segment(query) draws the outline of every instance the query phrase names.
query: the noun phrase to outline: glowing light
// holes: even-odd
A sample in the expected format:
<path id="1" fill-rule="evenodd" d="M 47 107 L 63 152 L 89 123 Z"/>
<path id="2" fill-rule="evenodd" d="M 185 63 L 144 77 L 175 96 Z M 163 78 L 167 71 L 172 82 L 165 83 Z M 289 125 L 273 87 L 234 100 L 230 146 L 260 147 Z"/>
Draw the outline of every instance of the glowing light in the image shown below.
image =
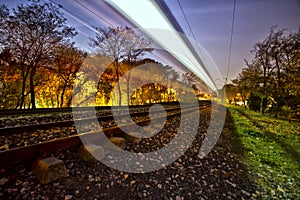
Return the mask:
<path id="1" fill-rule="evenodd" d="M 107 4 L 108 3 L 139 27 L 141 27 L 143 31 L 163 48 L 171 54 L 180 62 L 190 70 L 198 76 L 213 90 L 217 90 L 217 88 L 203 68 L 205 67 L 200 64 L 184 41 L 180 35 L 173 27 L 169 21 L 155 3 L 149 0 L 139 0 L 135 1 L 131 0 L 106 0 Z M 163 31 L 158 31 L 158 29 L 169 30 L 165 32 Z"/>

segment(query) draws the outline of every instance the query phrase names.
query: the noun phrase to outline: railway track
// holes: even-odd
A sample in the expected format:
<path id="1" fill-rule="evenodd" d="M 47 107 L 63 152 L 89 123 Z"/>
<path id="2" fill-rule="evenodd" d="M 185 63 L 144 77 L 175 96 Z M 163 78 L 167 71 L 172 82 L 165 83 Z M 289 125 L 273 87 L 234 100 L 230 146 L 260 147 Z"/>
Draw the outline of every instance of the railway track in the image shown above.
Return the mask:
<path id="1" fill-rule="evenodd" d="M 9 126 L 17 126 L 22 125 L 37 124 L 43 122 L 56 121 L 71 120 L 73 117 L 73 110 L 71 109 L 76 109 L 76 112 L 85 115 L 92 112 L 96 110 L 97 116 L 104 116 L 111 115 L 111 110 L 116 109 L 120 111 L 125 110 L 125 107 L 120 106 L 116 107 L 102 106 L 104 107 L 90 107 L 68 108 L 62 108 L 60 113 L 60 109 L 54 108 L 47 109 L 25 110 L 0 110 L 0 129 Z M 142 112 L 149 109 L 150 106 L 130 106 L 130 113 L 138 112 Z"/>
<path id="2" fill-rule="evenodd" d="M 0 147 L 2 147 L 0 150 L 9 149 L 24 146 L 31 145 L 36 143 L 43 142 L 68 136 L 72 135 L 76 135 L 76 129 L 74 123 L 74 119 L 70 120 L 67 120 L 34 124 L 30 124 L 18 126 L 0 128 Z M 97 116 L 99 124 L 103 130 L 110 127 L 115 126 L 114 116 L 113 116 L 111 112 L 107 115 L 103 115 L 103 113 Z M 86 124 L 86 128 L 84 132 L 89 132 L 91 128 L 88 127 L 95 119 L 90 112 L 87 118 L 85 114 L 76 115 L 76 123 Z M 141 117 L 148 118 L 149 109 L 141 108 L 130 111 L 131 117 L 134 121 L 139 120 Z M 122 118 L 122 124 L 127 123 L 128 119 L 126 115 L 122 109 L 117 111 L 117 115 L 115 117 Z M 181 108 L 177 107 L 172 107 L 166 108 L 166 112 L 176 112 Z M 157 109 L 152 111 L 152 113 L 158 115 L 162 113 L 162 110 Z M 78 119 L 78 117 L 86 117 L 82 118 Z"/>
<path id="3" fill-rule="evenodd" d="M 26 131 L 29 132 L 33 131 L 38 129 L 41 130 L 49 129 L 53 127 L 64 127 L 69 126 L 74 124 L 74 119 L 71 119 L 67 120 L 60 121 L 41 123 L 33 124 L 29 124 L 17 126 L 13 126 L 5 127 L 0 128 L 0 136 L 4 136 L 12 134 L 21 133 Z M 112 120 L 115 118 L 114 117 L 110 111 L 108 114 L 108 111 L 104 111 L 105 115 L 102 114 L 97 116 L 99 122 Z M 135 117 L 148 114 L 149 108 L 148 109 L 144 109 L 132 110 L 130 112 L 131 117 Z M 76 120 L 84 123 L 88 123 L 93 119 L 88 116 L 87 117 L 82 117 L 82 119 Z M 180 107 L 175 107 L 171 108 L 166 108 L 166 111 L 173 111 L 180 110 Z M 122 113 L 117 116 L 119 117 L 127 116 L 121 112 L 124 110 L 120 110 L 116 112 L 118 112 Z M 159 113 L 162 111 L 160 110 L 155 110 L 154 113 Z M 82 114 L 82 116 L 86 115 Z"/>
<path id="4" fill-rule="evenodd" d="M 18 135 L 22 137 L 23 134 L 28 134 L 30 138 L 32 132 L 39 130 L 45 130 L 50 129 L 54 127 L 67 127 L 71 131 L 68 136 L 64 136 L 58 135 L 58 137 L 48 140 L 46 137 L 46 140 L 42 142 L 38 142 L 33 144 L 21 146 L 17 147 L 12 145 L 14 147 L 0 152 L 0 160 L 2 161 L 0 165 L 1 168 L 6 168 L 21 162 L 45 156 L 58 151 L 77 146 L 81 144 L 81 138 L 83 137 L 93 141 L 94 140 L 99 139 L 99 132 L 95 131 L 92 132 L 87 130 L 86 132 L 77 136 L 73 120 L 67 120 L 65 121 L 53 122 L 49 123 L 25 125 L 16 127 L 6 127 L 0 129 L 0 137 L 2 137 L 2 144 L 3 138 L 6 139 L 13 135 L 14 136 Z M 108 115 L 106 116 L 99 116 L 97 121 L 104 122 L 110 125 L 106 127 L 102 125 L 103 131 L 107 137 L 117 136 L 120 137 L 125 137 L 125 133 L 120 128 L 127 128 L 133 125 L 132 123 L 127 123 L 126 119 L 123 124 L 117 126 L 113 121 L 113 115 Z M 134 124 L 137 124 L 141 126 L 149 124 L 152 120 L 148 117 L 149 112 L 144 110 L 139 112 L 131 112 L 131 117 L 133 118 Z M 199 109 L 199 107 L 193 108 L 188 107 L 181 110 L 178 106 L 173 108 L 167 108 L 167 118 L 178 116 L 186 112 L 191 112 Z M 151 113 L 155 113 L 156 115 L 153 120 L 159 120 L 165 117 L 160 116 L 161 110 L 156 110 Z M 84 119 L 80 119 L 79 121 L 86 124 L 89 124 L 91 120 L 89 117 Z M 200 108 L 204 108 L 207 106 L 203 106 Z M 118 116 L 118 117 L 122 117 L 122 114 Z M 59 128 L 57 132 L 60 132 Z"/>
<path id="5" fill-rule="evenodd" d="M 58 114 L 65 113 L 72 113 L 72 107 L 68 107 L 70 108 L 48 108 L 28 109 L 8 109 L 0 110 L 0 117 L 5 117 L 9 116 L 9 117 L 28 116 L 41 115 L 41 114 L 45 115 L 49 114 L 53 114 L 58 113 Z M 101 111 L 107 111 L 111 110 L 112 107 L 110 106 L 98 106 L 96 107 L 84 107 L 76 108 L 77 110 L 82 111 L 90 111 L 96 109 L 94 110 Z M 131 106 L 131 108 L 146 108 L 150 106 L 148 105 L 143 105 L 139 106 Z M 117 106 L 117 108 L 122 109 L 124 109 L 124 106 Z"/>
<path id="6" fill-rule="evenodd" d="M 227 131 L 222 141 L 222 145 L 215 148 L 204 158 L 199 158 L 198 153 L 210 122 L 211 111 L 210 107 L 203 109 L 199 110 L 201 118 L 196 135 L 188 149 L 173 163 L 153 172 L 143 173 L 129 173 L 117 170 L 107 166 L 102 162 L 94 162 L 90 163 L 81 157 L 78 151 L 82 148 L 80 139 L 74 136 L 66 143 L 62 137 L 58 142 L 50 142 L 41 148 L 40 144 L 35 145 L 25 148 L 18 148 L 14 155 L 10 152 L 0 153 L 1 164 L 0 169 L 0 199 L 111 199 L 176 199 L 183 197 L 186 199 L 198 199 L 202 197 L 205 199 L 246 199 L 257 198 L 257 196 L 251 196 L 251 194 L 256 194 L 255 187 L 247 175 L 248 170 L 242 167 L 243 166 L 231 149 L 233 143 L 231 137 L 233 133 Z M 190 112 L 180 116 L 168 117 L 165 125 L 158 134 L 149 138 L 143 139 L 138 143 L 126 142 L 125 150 L 129 152 L 142 153 L 155 152 L 172 142 L 181 146 L 178 142 L 174 141 L 174 137 L 178 136 L 177 128 L 184 118 L 188 119 L 196 114 L 191 110 Z M 49 159 L 54 158 L 64 164 L 65 168 L 65 174 L 50 182 L 46 183 L 41 183 L 32 164 Z M 112 128 L 107 130 L 106 134 L 113 133 L 111 134 L 121 136 L 125 134 L 120 130 L 115 131 Z M 15 159 L 20 159 L 19 163 L 7 165 L 5 169 L 3 163 Z M 183 130 L 183 134 L 187 134 L 192 130 L 188 127 Z M 96 137 L 95 133 L 85 133 L 90 137 Z M 24 154 L 29 155 L 28 159 L 24 161 Z M 232 128 L 231 120 L 227 125 Z M 105 153 L 105 160 L 110 155 Z M 57 150 L 60 144 L 62 150 Z M 127 164 L 131 159 L 125 161 Z M 159 161 L 161 157 L 157 157 Z"/>
<path id="7" fill-rule="evenodd" d="M 72 113 L 72 107 L 68 108 L 48 108 L 28 109 L 4 109 L 0 110 L 0 118 L 3 117 L 11 117 L 28 116 L 39 115 L 44 114 L 42 115 L 51 114 L 59 113 L 57 114 L 66 113 Z M 94 107 L 85 107 L 75 108 L 79 111 L 88 111 L 92 110 L 101 111 L 110 111 L 112 108 L 112 106 L 98 106 Z M 148 108 L 153 104 L 148 104 L 146 105 L 133 105 L 129 107 L 132 109 L 139 109 Z M 165 106 L 165 107 L 170 106 L 178 105 L 178 102 L 173 102 L 169 103 L 160 103 Z M 121 109 L 119 110 L 127 108 L 127 106 L 114 106 L 114 108 Z M 200 101 L 199 104 L 201 105 L 206 104 L 210 101 Z"/>

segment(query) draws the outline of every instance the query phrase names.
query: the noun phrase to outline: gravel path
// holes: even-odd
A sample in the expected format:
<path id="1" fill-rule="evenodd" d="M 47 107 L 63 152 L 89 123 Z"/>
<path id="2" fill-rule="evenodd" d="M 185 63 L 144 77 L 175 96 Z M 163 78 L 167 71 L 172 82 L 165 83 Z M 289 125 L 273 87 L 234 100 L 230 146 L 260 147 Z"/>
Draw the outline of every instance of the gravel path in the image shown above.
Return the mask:
<path id="1" fill-rule="evenodd" d="M 153 172 L 141 174 L 126 173 L 111 169 L 99 162 L 92 164 L 82 161 L 75 152 L 75 148 L 53 155 L 65 162 L 68 171 L 68 175 L 54 182 L 42 185 L 38 181 L 30 171 L 30 168 L 24 164 L 20 165 L 0 174 L 0 199 L 172 199 L 176 200 L 187 199 L 250 199 L 255 197 L 255 187 L 249 178 L 246 170 L 236 153 L 238 142 L 233 135 L 230 127 L 231 119 L 227 118 L 224 131 L 218 145 L 211 151 L 209 155 L 201 159 L 197 156 L 199 148 L 209 121 L 209 109 L 201 110 L 202 120 L 196 138 L 191 146 L 184 155 L 171 164 L 159 170 Z M 168 126 L 159 134 L 154 137 L 142 140 L 138 145 L 128 144 L 126 149 L 130 151 L 143 152 L 151 151 L 161 147 L 174 136 L 169 132 L 168 136 L 164 134 L 178 126 L 178 119 L 173 117 Z"/>

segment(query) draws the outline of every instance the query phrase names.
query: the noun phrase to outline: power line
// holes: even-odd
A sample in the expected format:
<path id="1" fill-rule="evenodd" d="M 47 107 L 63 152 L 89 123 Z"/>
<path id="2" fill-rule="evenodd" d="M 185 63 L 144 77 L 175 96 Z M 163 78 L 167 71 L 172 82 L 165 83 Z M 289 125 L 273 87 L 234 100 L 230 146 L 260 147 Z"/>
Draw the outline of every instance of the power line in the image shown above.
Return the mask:
<path id="1" fill-rule="evenodd" d="M 208 70 L 204 64 L 204 63 L 206 59 L 208 54 L 204 53 L 204 54 L 203 56 L 203 51 L 204 49 L 200 47 L 199 43 L 195 36 L 193 32 L 190 24 L 184 11 L 180 2 L 180 0 L 177 0 L 179 6 L 182 13 L 187 24 L 189 28 L 189 33 L 193 34 L 192 35 L 192 37 L 194 41 L 194 43 L 198 49 L 198 52 L 197 53 L 201 55 L 199 56 L 200 55 L 196 56 L 200 59 L 201 62 L 199 63 L 203 65 L 202 67 L 207 74 L 210 78 L 212 81 L 212 78 Z M 195 46 L 193 45 L 192 44 L 193 48 L 195 48 Z M 195 50 L 197 49 L 195 49 L 193 49 Z"/>
<path id="2" fill-rule="evenodd" d="M 51 0 L 47 0 L 51 3 L 59 7 L 63 10 L 65 10 L 63 11 L 74 19 L 78 21 L 95 32 L 97 32 L 97 31 L 94 27 L 96 26 L 94 25 L 93 25 L 89 22 L 81 17 L 75 14 L 73 13 L 75 12 L 72 12 L 59 4 L 58 4 Z"/>
<path id="3" fill-rule="evenodd" d="M 189 22 L 188 21 L 187 16 L 186 16 L 184 11 L 180 2 L 180 0 L 177 0 L 178 3 L 182 13 L 183 13 L 184 18 L 189 28 L 189 33 L 191 33 L 194 40 L 196 41 L 196 39 L 191 27 Z"/>
<path id="4" fill-rule="evenodd" d="M 231 59 L 232 43 L 233 39 L 234 25 L 235 18 L 236 4 L 236 0 L 234 0 L 233 12 L 232 17 L 231 32 L 230 40 L 229 49 L 228 60 L 227 73 L 225 81 L 225 84 L 227 84 L 227 82 L 229 71 Z"/>
<path id="5" fill-rule="evenodd" d="M 112 27 L 115 27 L 113 24 L 106 19 L 95 12 L 91 9 L 85 5 L 79 0 L 75 0 L 75 4 L 76 3 L 88 11 L 101 20 L 104 21 L 104 22 Z"/>

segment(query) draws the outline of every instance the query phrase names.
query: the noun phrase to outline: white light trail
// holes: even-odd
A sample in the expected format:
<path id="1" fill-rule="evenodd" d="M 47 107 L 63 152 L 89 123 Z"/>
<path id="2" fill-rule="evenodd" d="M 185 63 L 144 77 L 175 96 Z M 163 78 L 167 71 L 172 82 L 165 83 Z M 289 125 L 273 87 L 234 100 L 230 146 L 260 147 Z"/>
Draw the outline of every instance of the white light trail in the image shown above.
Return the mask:
<path id="1" fill-rule="evenodd" d="M 204 70 L 205 66 L 202 66 L 195 57 L 185 42 L 166 17 L 162 12 L 156 5 L 155 3 L 149 0 L 105 0 L 107 2 L 144 31 L 156 42 L 163 48 L 171 54 L 180 62 L 190 70 L 197 75 L 214 91 L 218 90 L 215 85 L 209 76 Z M 167 30 L 166 32 L 158 31 L 158 29 Z"/>

